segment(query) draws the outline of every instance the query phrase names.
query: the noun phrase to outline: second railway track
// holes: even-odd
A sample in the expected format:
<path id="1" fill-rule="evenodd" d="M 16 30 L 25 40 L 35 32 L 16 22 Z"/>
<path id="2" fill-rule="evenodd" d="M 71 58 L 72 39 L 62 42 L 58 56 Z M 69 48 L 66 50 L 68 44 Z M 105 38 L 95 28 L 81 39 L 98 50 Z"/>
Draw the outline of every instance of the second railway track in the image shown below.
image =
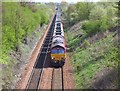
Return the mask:
<path id="1" fill-rule="evenodd" d="M 53 68 L 52 77 L 52 78 L 51 82 L 52 80 L 51 85 L 51 89 L 55 90 L 53 89 L 59 89 L 63 91 L 64 91 L 64 83 L 63 72 L 63 68 L 62 67 L 60 68 Z"/>

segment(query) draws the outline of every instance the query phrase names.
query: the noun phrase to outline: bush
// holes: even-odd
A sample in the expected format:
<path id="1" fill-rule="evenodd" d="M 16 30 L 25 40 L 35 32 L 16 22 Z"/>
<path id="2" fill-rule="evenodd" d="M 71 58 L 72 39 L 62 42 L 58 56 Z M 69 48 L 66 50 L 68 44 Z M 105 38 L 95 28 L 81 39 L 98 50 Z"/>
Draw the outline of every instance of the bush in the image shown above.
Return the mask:
<path id="1" fill-rule="evenodd" d="M 78 38 L 74 39 L 71 41 L 70 40 L 69 47 L 76 48 L 77 46 L 78 44 L 79 46 L 79 39 Z"/>
<path id="2" fill-rule="evenodd" d="M 93 34 L 100 31 L 100 27 L 101 23 L 98 21 L 88 21 L 90 22 L 86 22 L 82 25 L 82 29 L 84 29 L 86 33 L 91 34 Z"/>
<path id="3" fill-rule="evenodd" d="M 87 48 L 89 45 L 90 47 L 90 45 L 89 41 L 85 40 L 83 43 L 82 47 L 85 48 Z"/>
<path id="4" fill-rule="evenodd" d="M 2 56 L 0 62 L 4 64 L 5 63 L 6 63 L 8 57 L 7 56 L 9 55 L 7 55 L 11 50 L 18 51 L 18 48 L 22 41 L 32 34 L 38 25 L 40 25 L 47 24 L 50 18 L 50 14 L 48 13 L 51 13 L 49 8 L 47 7 L 43 8 L 43 5 L 42 4 L 38 5 L 28 4 L 30 3 L 23 3 L 21 6 L 21 3 L 17 2 L 3 2 L 2 5 L 3 8 L 2 13 L 3 13 L 2 20 L 2 33 L 3 31 L 2 36 Z"/>

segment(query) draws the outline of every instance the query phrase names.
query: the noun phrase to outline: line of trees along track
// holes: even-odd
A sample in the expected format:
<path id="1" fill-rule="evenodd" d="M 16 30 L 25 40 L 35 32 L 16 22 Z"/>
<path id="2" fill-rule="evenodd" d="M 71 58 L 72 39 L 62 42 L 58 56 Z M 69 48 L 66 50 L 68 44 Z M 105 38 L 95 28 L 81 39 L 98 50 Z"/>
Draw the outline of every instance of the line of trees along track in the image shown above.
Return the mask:
<path id="1" fill-rule="evenodd" d="M 2 33 L 2 54 L 0 62 L 4 64 L 8 64 L 10 62 L 8 62 L 9 60 L 8 53 L 12 52 L 10 51 L 12 50 L 16 52 L 20 51 L 20 48 L 19 48 L 22 43 L 28 45 L 28 37 L 33 33 L 37 26 L 38 28 L 39 24 L 41 28 L 43 24 L 48 24 L 49 20 L 52 14 L 48 13 L 53 11 L 46 5 L 42 4 L 36 5 L 37 4 L 27 2 L 23 4 L 24 3 L 16 2 L 2 2 Z M 8 45 L 9 43 L 9 47 Z"/>
<path id="2" fill-rule="evenodd" d="M 2 2 L 2 6 L 1 10 L 2 14 L 2 43 L 1 48 L 2 53 L 0 55 L 0 63 L 3 64 L 1 68 L 0 73 L 2 73 L 2 81 L 0 81 L 1 84 L 2 82 L 2 88 L 5 89 L 13 89 L 19 79 L 20 79 L 22 71 L 24 67 L 28 61 L 29 57 L 31 54 L 35 46 L 45 29 L 49 21 L 49 20 L 53 13 L 53 11 L 51 7 L 54 9 L 54 3 L 53 5 L 47 4 L 39 4 L 28 2 L 6 2 Z"/>

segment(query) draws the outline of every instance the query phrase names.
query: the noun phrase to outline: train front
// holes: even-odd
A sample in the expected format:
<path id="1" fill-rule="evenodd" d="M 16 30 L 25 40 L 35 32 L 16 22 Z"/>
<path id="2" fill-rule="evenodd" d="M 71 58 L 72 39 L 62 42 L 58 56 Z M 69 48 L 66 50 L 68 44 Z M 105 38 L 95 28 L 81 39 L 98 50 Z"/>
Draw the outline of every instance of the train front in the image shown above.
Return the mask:
<path id="1" fill-rule="evenodd" d="M 64 65 L 66 56 L 66 50 L 65 46 L 64 37 L 59 35 L 57 35 L 53 37 L 53 39 L 51 49 L 51 62 L 52 66 L 58 66 L 56 67 L 63 66 Z"/>

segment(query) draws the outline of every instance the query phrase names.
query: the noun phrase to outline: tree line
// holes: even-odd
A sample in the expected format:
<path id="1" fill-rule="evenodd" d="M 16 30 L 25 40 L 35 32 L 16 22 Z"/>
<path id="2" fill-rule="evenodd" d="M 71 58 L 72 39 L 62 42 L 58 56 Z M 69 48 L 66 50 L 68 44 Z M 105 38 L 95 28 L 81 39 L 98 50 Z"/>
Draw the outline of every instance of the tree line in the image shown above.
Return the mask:
<path id="1" fill-rule="evenodd" d="M 65 17 L 66 15 L 67 26 L 69 26 L 73 25 L 78 22 L 81 21 L 85 21 L 85 22 L 82 27 L 87 33 L 89 33 L 93 32 L 93 33 L 101 31 L 105 31 L 115 26 L 118 26 L 119 16 L 118 18 L 119 14 L 119 11 L 118 13 L 119 7 L 118 3 L 112 2 L 95 2 L 97 3 L 89 2 L 79 2 L 75 4 L 70 4 L 66 10 Z"/>
<path id="2" fill-rule="evenodd" d="M 8 57 L 8 53 L 12 50 L 17 52 L 18 50 L 19 52 L 19 45 L 22 43 L 27 44 L 27 37 L 34 32 L 35 29 L 39 26 L 43 26 L 43 24 L 48 24 L 50 18 L 52 13 L 49 12 L 53 12 L 52 9 L 49 8 L 48 5 L 39 3 L 39 4 L 32 3 L 26 2 L 3 2 L 2 5 L 2 53 L 1 57 L 0 62 L 3 63 L 3 64 L 7 62 Z"/>

